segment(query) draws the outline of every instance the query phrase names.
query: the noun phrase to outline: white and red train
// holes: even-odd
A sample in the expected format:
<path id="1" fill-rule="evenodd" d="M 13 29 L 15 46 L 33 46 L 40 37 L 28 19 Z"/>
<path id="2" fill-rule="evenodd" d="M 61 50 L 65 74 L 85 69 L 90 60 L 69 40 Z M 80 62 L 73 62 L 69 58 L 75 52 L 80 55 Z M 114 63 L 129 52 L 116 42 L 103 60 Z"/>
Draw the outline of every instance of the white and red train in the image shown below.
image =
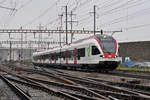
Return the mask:
<path id="1" fill-rule="evenodd" d="M 72 44 L 64 45 L 61 47 L 57 47 L 49 50 L 38 52 L 33 53 L 33 57 L 32 61 L 34 65 L 52 67 L 63 68 L 76 69 L 78 68 L 83 69 L 101 71 L 110 71 L 116 69 L 120 62 L 118 55 L 118 45 L 117 41 L 111 36 L 105 35 L 96 34 L 98 35 L 91 36 L 91 37 L 80 40 L 73 43 Z"/>

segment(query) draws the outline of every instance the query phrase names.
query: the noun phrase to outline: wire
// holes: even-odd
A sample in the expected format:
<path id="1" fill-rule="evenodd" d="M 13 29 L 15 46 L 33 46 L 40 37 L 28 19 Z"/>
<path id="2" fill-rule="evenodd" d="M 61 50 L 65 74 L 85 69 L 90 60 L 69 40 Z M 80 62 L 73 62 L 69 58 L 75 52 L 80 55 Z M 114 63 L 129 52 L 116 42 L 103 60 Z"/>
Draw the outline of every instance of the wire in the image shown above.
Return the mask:
<path id="1" fill-rule="evenodd" d="M 97 6 L 97 10 L 99 10 L 111 7 L 114 5 L 116 5 L 120 3 L 121 2 L 123 1 L 119 0 L 115 1 L 117 2 L 114 2 L 110 1 L 112 2 L 107 2 L 104 4 L 103 5 L 101 4 L 103 6 L 99 7 L 101 6 Z M 107 5 L 107 3 L 108 3 L 108 4 Z"/>
<path id="2" fill-rule="evenodd" d="M 126 8 L 118 9 L 120 8 L 113 10 L 109 10 L 101 14 L 103 16 L 100 16 L 100 18 L 106 15 L 112 14 L 117 12 L 122 11 L 122 10 L 131 8 L 136 7 L 145 3 L 149 2 L 150 0 L 147 0 L 139 3 L 133 4 L 135 5 L 127 6 Z M 122 7 L 123 7 L 123 6 L 122 5 Z"/>
<path id="3" fill-rule="evenodd" d="M 141 25 L 139 25 L 128 27 L 122 29 L 126 30 L 130 30 L 140 28 L 146 27 L 150 26 L 150 24 L 145 24 Z"/>
<path id="4" fill-rule="evenodd" d="M 44 25 L 45 26 L 46 26 L 53 23 L 58 21 L 60 19 L 58 18 L 60 17 L 56 18 L 53 20 Z"/>
<path id="5" fill-rule="evenodd" d="M 17 11 L 17 9 L 8 7 L 2 6 L 0 4 L 0 8 L 7 9 L 5 10 Z"/>
<path id="6" fill-rule="evenodd" d="M 33 19 L 29 22 L 23 25 L 24 26 L 26 26 L 33 23 L 42 17 L 48 12 L 56 5 L 54 4 L 58 4 L 56 3 L 60 0 L 56 0 L 58 1 L 55 1 L 55 3 L 53 3 L 50 7 L 45 10 L 44 9 L 44 13 L 43 11 L 40 15 Z"/>
<path id="7" fill-rule="evenodd" d="M 130 20 L 134 18 L 137 18 L 141 16 L 144 16 L 144 14 L 147 15 L 145 14 L 150 14 L 150 8 L 146 8 L 148 9 L 143 9 L 141 10 L 126 16 L 121 17 L 108 22 L 101 25 L 103 26 L 115 24 L 123 21 L 126 20 L 127 16 L 129 21 Z"/>
<path id="8" fill-rule="evenodd" d="M 70 1 L 71 0 L 68 0 L 67 4 L 65 5 L 68 5 Z"/>
<path id="9" fill-rule="evenodd" d="M 2 4 L 7 1 L 5 0 L 4 0 L 0 2 L 0 4 Z"/>
<path id="10" fill-rule="evenodd" d="M 32 2 L 32 0 L 29 0 L 26 2 L 17 9 L 19 10 L 23 8 Z"/>
<path id="11" fill-rule="evenodd" d="M 118 6 L 113 8 L 113 9 L 106 11 L 100 15 L 104 16 L 102 15 L 106 14 L 110 14 L 109 13 L 116 10 L 125 6 L 129 6 L 127 5 L 132 1 L 134 0 L 129 0 L 131 1 L 128 1 Z"/>
<path id="12" fill-rule="evenodd" d="M 76 0 L 76 6 L 70 10 L 72 11 L 76 11 L 78 8 L 78 10 L 85 6 L 86 4 L 90 3 L 89 0 L 86 0 L 82 3 L 78 3 L 80 2 Z M 90 1 L 91 1 L 92 0 L 90 0 Z"/>
<path id="13" fill-rule="evenodd" d="M 98 10 L 104 7 L 107 7 L 113 4 L 117 4 L 117 2 L 120 3 L 120 0 L 117 0 L 117 2 L 112 2 L 112 1 L 110 2 L 110 1 L 108 1 L 101 4 L 103 6 L 99 7 L 99 6 L 97 6 L 97 5 L 99 5 L 99 4 L 96 4 L 96 6 Z M 86 16 L 88 14 L 89 15 L 89 12 L 85 14 L 84 14 L 84 16 L 86 16 L 87 17 L 81 18 L 81 20 L 79 20 L 79 22 L 81 24 L 83 21 L 85 21 L 90 18 L 90 16 Z M 109 5 L 106 4 L 109 4 Z M 118 1 L 119 1 L 119 2 Z M 84 4 L 84 3 L 83 3 Z M 81 6 L 82 7 L 82 6 Z M 98 14 L 98 13 L 97 14 Z M 82 15 L 83 15 L 83 14 Z"/>

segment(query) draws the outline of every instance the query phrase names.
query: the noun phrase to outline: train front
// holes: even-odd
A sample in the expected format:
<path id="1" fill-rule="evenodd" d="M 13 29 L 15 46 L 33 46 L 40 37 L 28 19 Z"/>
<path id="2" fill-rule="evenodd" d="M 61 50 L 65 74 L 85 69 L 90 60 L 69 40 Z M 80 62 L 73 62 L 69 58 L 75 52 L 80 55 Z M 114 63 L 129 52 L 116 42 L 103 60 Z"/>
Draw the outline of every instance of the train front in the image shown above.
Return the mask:
<path id="1" fill-rule="evenodd" d="M 100 48 L 100 50 L 102 53 L 100 56 L 101 58 L 99 62 L 100 65 L 102 69 L 107 71 L 116 69 L 116 66 L 117 68 L 120 62 L 120 57 L 118 57 L 118 44 L 116 40 L 111 36 L 105 35 L 98 35 L 96 36 L 98 43 L 98 44 Z"/>

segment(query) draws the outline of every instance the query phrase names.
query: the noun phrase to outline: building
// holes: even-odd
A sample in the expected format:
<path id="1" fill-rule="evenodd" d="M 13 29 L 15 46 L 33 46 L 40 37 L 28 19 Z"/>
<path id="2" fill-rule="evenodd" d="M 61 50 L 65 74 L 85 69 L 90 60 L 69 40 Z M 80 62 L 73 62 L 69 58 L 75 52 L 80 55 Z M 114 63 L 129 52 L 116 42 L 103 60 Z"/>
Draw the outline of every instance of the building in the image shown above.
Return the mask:
<path id="1" fill-rule="evenodd" d="M 6 61 L 4 60 L 9 61 L 10 59 L 11 58 L 11 60 L 15 61 L 20 60 L 30 60 L 32 57 L 32 53 L 35 52 L 36 49 L 30 48 L 32 49 L 26 48 L 27 49 L 23 48 L 25 49 L 17 48 L 12 48 L 10 52 L 10 48 L 0 48 L 0 60 L 2 61 Z M 11 53 L 11 57 L 10 56 Z"/>
<path id="2" fill-rule="evenodd" d="M 144 61 L 148 61 L 149 63 L 150 59 L 150 41 L 139 41 L 137 42 L 131 42 L 119 43 L 120 47 L 119 51 L 119 55 L 124 58 L 126 57 L 130 57 L 131 60 L 136 61 L 143 62 Z"/>

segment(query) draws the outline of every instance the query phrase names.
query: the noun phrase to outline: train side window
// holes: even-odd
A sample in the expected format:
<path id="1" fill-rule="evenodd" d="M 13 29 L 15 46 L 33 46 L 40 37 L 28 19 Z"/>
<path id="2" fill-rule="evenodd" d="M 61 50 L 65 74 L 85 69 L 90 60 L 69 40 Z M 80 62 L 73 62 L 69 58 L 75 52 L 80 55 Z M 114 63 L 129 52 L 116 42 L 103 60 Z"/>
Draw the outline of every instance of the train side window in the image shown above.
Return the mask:
<path id="1" fill-rule="evenodd" d="M 101 53 L 100 52 L 96 46 L 92 46 L 92 55 L 96 55 Z"/>
<path id="2" fill-rule="evenodd" d="M 47 55 L 43 55 L 43 60 L 46 60 L 48 58 Z"/>
<path id="3" fill-rule="evenodd" d="M 56 53 L 56 59 L 57 61 L 60 55 L 60 53 Z"/>
<path id="4" fill-rule="evenodd" d="M 71 60 L 73 60 L 74 56 L 74 50 L 71 50 Z"/>
<path id="5" fill-rule="evenodd" d="M 68 51 L 68 56 L 69 60 L 73 60 L 73 50 L 69 50 L 71 51 Z"/>
<path id="6" fill-rule="evenodd" d="M 51 59 L 54 60 L 55 59 L 54 54 L 51 54 Z"/>
<path id="7" fill-rule="evenodd" d="M 71 51 L 67 51 L 68 55 L 69 60 L 70 59 L 72 54 L 71 55 Z"/>
<path id="8" fill-rule="evenodd" d="M 61 59 L 62 57 L 65 61 L 65 52 L 61 52 Z"/>
<path id="9" fill-rule="evenodd" d="M 78 58 L 81 57 L 85 57 L 85 48 L 80 48 L 82 49 L 78 49 Z"/>

